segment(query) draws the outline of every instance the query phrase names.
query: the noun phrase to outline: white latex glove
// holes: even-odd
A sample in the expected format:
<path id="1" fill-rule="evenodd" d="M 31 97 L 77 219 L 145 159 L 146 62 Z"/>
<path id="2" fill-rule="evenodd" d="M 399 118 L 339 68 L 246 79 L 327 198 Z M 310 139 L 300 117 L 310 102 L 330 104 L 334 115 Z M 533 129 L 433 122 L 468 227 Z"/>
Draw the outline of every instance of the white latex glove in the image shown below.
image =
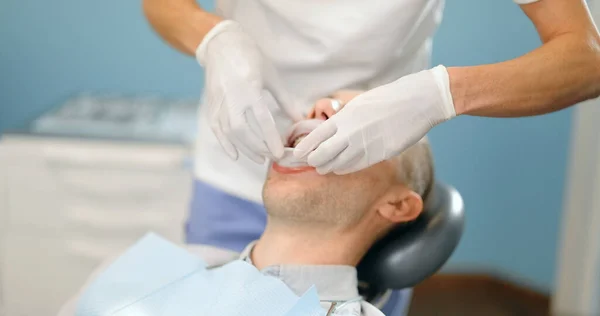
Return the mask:
<path id="1" fill-rule="evenodd" d="M 452 98 L 450 91 L 448 74 L 444 66 L 439 66 L 432 69 L 405 76 L 393 82 L 368 91 L 351 100 L 345 107 L 314 130 L 295 147 L 294 154 L 298 159 L 306 158 L 309 165 L 317 168 L 317 172 L 321 174 L 332 172 L 339 174 L 346 174 L 360 170 L 397 155 L 421 139 L 434 126 L 456 116 Z"/>
<path id="2" fill-rule="evenodd" d="M 294 113 L 290 99 L 279 86 L 265 87 L 263 78 L 276 75 L 273 67 L 264 61 L 261 53 L 252 38 L 246 34 L 237 22 L 226 20 L 218 24 L 209 31 L 196 50 L 196 58 L 206 71 L 206 84 L 205 89 L 210 125 L 222 147 L 232 159 L 237 160 L 239 151 L 257 163 L 263 163 L 266 158 L 280 158 L 283 154 L 283 141 L 277 130 L 273 117 L 269 110 L 268 103 L 274 99 L 293 120 L 300 120 L 302 115 Z M 279 80 L 268 80 L 278 84 Z"/>

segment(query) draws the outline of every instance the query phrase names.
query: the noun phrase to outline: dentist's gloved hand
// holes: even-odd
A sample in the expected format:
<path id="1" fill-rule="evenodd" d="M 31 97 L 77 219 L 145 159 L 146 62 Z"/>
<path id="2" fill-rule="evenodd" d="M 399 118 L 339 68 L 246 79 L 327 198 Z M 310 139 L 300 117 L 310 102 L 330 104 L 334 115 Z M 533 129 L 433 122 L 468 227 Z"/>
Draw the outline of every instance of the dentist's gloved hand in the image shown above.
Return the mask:
<path id="1" fill-rule="evenodd" d="M 206 69 L 206 84 L 205 89 L 210 125 L 222 147 L 232 159 L 237 160 L 239 151 L 257 163 L 264 163 L 265 157 L 278 158 L 283 155 L 283 142 L 268 107 L 269 102 L 277 102 L 292 119 L 297 120 L 301 119 L 301 114 L 292 112 L 293 106 L 289 98 L 279 86 L 266 87 L 264 78 L 276 75 L 273 67 L 264 61 L 261 53 L 253 40 L 236 21 L 224 20 L 208 32 L 196 50 L 197 61 Z M 267 80 L 276 84 L 279 80 Z"/>
<path id="2" fill-rule="evenodd" d="M 294 154 L 297 158 L 306 158 L 309 165 L 317 168 L 317 172 L 321 174 L 332 172 L 339 174 L 351 173 L 368 167 L 399 154 L 422 138 L 434 126 L 456 116 L 450 91 L 448 74 L 444 66 L 439 66 L 432 69 L 405 76 L 393 82 L 368 91 L 351 100 L 345 107 L 314 130 L 295 147 Z"/>

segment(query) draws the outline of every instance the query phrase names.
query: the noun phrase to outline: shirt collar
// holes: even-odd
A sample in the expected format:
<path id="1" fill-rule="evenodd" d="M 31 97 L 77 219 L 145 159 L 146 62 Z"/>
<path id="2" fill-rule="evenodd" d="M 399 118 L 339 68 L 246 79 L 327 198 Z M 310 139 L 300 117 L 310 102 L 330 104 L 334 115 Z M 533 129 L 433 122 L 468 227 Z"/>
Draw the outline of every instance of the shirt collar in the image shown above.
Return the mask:
<path id="1" fill-rule="evenodd" d="M 316 287 L 319 296 L 322 301 L 342 301 L 354 299 L 359 296 L 357 272 L 355 267 L 347 265 L 273 265 L 260 270 L 263 274 L 275 277 L 283 281 L 296 295 L 301 296 L 313 285 Z M 256 243 L 256 240 L 247 246 L 240 255 L 240 259 L 252 264 L 250 255 Z"/>

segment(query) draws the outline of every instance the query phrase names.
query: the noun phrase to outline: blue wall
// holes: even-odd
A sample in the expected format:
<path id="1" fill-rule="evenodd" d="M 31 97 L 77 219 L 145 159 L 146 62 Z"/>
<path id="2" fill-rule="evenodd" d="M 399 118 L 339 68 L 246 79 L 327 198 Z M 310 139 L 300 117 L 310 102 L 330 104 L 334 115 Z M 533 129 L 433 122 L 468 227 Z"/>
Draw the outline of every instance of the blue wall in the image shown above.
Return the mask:
<path id="1" fill-rule="evenodd" d="M 466 234 L 450 263 L 470 265 L 484 264 L 501 269 L 525 280 L 542 289 L 550 289 L 554 281 L 556 250 L 558 240 L 571 125 L 571 110 L 540 117 L 516 119 L 489 119 L 462 117 L 440 126 L 432 131 L 431 136 L 439 176 L 457 187 L 464 196 L 468 214 Z M 437 34 L 434 50 L 434 63 L 442 63 L 446 65 L 471 65 L 497 62 L 518 56 L 540 45 L 535 30 L 518 6 L 511 1 L 479 1 L 455 0 L 448 2 L 442 27 Z"/>
<path id="2" fill-rule="evenodd" d="M 21 0 L 0 0 L 0 130 L 15 126 L 35 116 L 74 93 L 85 90 L 132 93 L 152 92 L 171 96 L 190 97 L 199 96 L 202 83 L 201 74 L 193 58 L 185 58 L 166 46 L 151 32 L 140 11 L 139 1 L 106 0 L 102 1 L 62 0 L 52 1 Z M 431 136 L 440 177 L 458 187 L 464 195 L 468 211 L 468 225 L 463 241 L 453 258 L 452 263 L 495 267 L 530 280 L 541 288 L 550 288 L 553 282 L 558 225 L 561 209 L 571 113 L 567 111 L 540 118 L 501 120 L 495 119 L 459 118 L 435 129 Z M 448 0 L 443 28 L 438 33 L 435 46 L 434 62 L 449 65 L 469 65 L 494 62 L 517 56 L 539 45 L 534 29 L 512 1 L 480 1 Z"/>
<path id="3" fill-rule="evenodd" d="M 0 7 L 0 130 L 23 122 L 34 117 L 73 94 L 84 90 L 132 93 L 149 92 L 177 96 L 191 97 L 199 95 L 202 82 L 202 74 L 194 59 L 185 57 L 163 44 L 152 32 L 142 15 L 140 1 L 120 1 L 116 0 L 94 1 L 70 0 L 43 1 L 33 0 L 2 0 Z"/>

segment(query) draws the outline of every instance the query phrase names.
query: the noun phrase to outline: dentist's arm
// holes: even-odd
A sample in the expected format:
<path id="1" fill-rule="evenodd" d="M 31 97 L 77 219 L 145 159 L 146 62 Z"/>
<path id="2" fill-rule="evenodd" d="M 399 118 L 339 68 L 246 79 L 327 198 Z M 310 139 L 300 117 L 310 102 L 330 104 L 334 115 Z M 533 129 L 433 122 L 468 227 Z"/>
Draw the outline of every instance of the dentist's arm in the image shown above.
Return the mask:
<path id="1" fill-rule="evenodd" d="M 480 116 L 503 117 L 513 117 L 543 114 L 559 110 L 582 101 L 600 96 L 600 37 L 588 10 L 584 0 L 542 0 L 521 7 L 534 24 L 543 43 L 541 47 L 519 58 L 496 64 L 471 67 L 448 68 L 451 90 L 457 115 L 464 114 Z"/>
<path id="2" fill-rule="evenodd" d="M 187 55 L 194 56 L 197 48 L 206 34 L 224 18 L 220 17 L 205 11 L 197 4 L 195 0 L 143 0 L 143 8 L 145 16 L 155 31 L 166 41 L 172 46 Z"/>
<path id="3" fill-rule="evenodd" d="M 194 55 L 199 63 L 206 71 L 205 99 L 210 127 L 226 153 L 233 159 L 238 159 L 240 152 L 257 163 L 263 163 L 266 157 L 280 157 L 283 153 L 283 144 L 268 106 L 277 103 L 294 119 L 298 119 L 299 114 L 294 113 L 290 99 L 279 85 L 279 80 L 263 80 L 268 76 L 276 76 L 274 68 L 265 60 L 254 40 L 242 27 L 239 23 L 216 16 L 201 9 L 194 0 L 143 0 L 143 8 L 148 20 L 158 34 L 171 45 L 185 54 Z"/>
<path id="4" fill-rule="evenodd" d="M 403 77 L 393 82 L 368 91 L 355 98 L 334 116 L 322 124 L 299 143 L 294 150 L 294 155 L 299 158 L 306 157 L 309 164 L 317 168 L 318 173 L 334 172 L 340 174 L 357 171 L 394 156 L 400 153 L 423 137 L 431 128 L 458 115 L 468 115 L 502 117 L 511 117 L 535 115 L 553 112 L 600 95 L 600 37 L 584 0 L 542 0 L 521 6 L 524 11 L 534 23 L 543 42 L 541 47 L 516 59 L 496 64 L 468 67 L 456 67 L 447 69 L 441 66 Z"/>

